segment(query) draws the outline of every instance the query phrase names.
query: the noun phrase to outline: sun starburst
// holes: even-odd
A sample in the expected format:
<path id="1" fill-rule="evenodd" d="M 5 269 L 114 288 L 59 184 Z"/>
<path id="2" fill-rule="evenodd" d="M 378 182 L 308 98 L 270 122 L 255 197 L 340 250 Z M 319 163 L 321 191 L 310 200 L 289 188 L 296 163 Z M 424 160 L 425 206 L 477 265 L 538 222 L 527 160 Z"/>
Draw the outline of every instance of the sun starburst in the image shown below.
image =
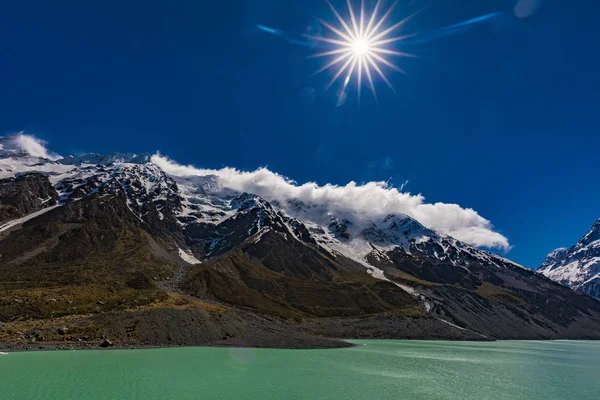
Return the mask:
<path id="1" fill-rule="evenodd" d="M 335 48 L 310 56 L 311 58 L 330 57 L 334 58 L 314 74 L 317 74 L 334 67 L 340 65 L 330 82 L 326 85 L 326 90 L 345 74 L 341 95 L 345 96 L 346 89 L 355 71 L 357 78 L 358 97 L 360 101 L 360 91 L 365 77 L 376 100 L 377 98 L 373 77 L 375 73 L 395 92 L 395 90 L 383 70 L 382 65 L 404 74 L 402 69 L 389 60 L 385 56 L 414 57 L 413 55 L 391 49 L 385 46 L 403 40 L 414 35 L 388 37 L 394 32 L 400 28 L 413 17 L 416 13 L 386 28 L 382 28 L 397 4 L 396 0 L 388 10 L 379 17 L 382 0 L 378 0 L 369 17 L 366 18 L 364 0 L 361 0 L 360 11 L 356 16 L 350 0 L 346 0 L 349 13 L 349 19 L 345 20 L 331 3 L 327 0 L 328 5 L 341 25 L 340 29 L 321 19 L 317 20 L 336 36 L 332 38 L 317 36 L 308 36 L 312 39 L 323 42 Z"/>

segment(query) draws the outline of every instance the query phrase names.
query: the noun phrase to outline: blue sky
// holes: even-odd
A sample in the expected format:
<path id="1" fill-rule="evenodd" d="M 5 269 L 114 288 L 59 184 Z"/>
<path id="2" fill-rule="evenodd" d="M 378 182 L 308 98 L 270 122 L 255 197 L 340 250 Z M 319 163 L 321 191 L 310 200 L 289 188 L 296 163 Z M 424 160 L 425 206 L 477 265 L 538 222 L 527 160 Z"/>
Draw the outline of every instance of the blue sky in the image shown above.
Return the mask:
<path id="1" fill-rule="evenodd" d="M 298 34 L 316 27 L 315 16 L 334 22 L 325 0 L 243 0 L 227 2 L 106 1 L 100 3 L 27 1 L 3 3 L 0 15 L 0 135 L 23 130 L 49 141 L 51 149 L 61 154 L 118 151 L 160 151 L 181 163 L 213 168 L 228 166 L 251 170 L 263 165 L 298 182 L 341 183 L 387 180 L 398 186 L 409 180 L 405 190 L 423 194 L 429 202 L 457 203 L 489 219 L 514 247 L 506 256 L 525 265 L 535 268 L 554 247 L 572 245 L 600 215 L 599 167 L 600 57 L 598 50 L 600 4 L 590 1 L 524 0 L 537 7 L 532 15 L 521 19 L 514 14 L 516 1 L 442 0 L 402 1 L 392 16 L 395 20 L 425 8 L 405 29 L 423 33 L 492 12 L 503 12 L 501 17 L 475 25 L 455 36 L 395 48 L 415 53 L 419 58 L 397 60 L 407 74 L 388 73 L 397 93 L 391 92 L 383 82 L 376 82 L 379 105 L 364 88 L 360 107 L 352 83 L 346 104 L 336 108 L 336 87 L 322 91 L 332 73 L 311 76 L 325 61 L 305 58 L 315 50 L 295 45 L 256 29 L 257 23 Z M 341 9 L 343 0 L 332 1 Z"/>

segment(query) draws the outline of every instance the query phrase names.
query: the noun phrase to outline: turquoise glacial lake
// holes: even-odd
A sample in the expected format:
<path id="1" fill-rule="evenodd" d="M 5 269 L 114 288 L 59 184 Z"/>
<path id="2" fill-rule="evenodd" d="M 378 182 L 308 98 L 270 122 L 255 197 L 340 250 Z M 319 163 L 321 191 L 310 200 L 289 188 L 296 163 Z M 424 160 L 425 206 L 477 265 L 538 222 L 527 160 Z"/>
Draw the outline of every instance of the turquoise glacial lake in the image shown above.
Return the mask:
<path id="1" fill-rule="evenodd" d="M 219 399 L 341 399 L 345 400 L 416 399 L 456 399 L 465 400 L 506 399 L 549 400 L 553 399 L 600 400 L 600 341 L 503 341 L 486 343 L 430 341 L 356 340 L 353 348 L 330 350 L 286 350 L 227 348 L 178 348 L 135 350 L 31 352 L 0 354 L 0 400 L 97 399 L 172 399 L 176 400 Z"/>

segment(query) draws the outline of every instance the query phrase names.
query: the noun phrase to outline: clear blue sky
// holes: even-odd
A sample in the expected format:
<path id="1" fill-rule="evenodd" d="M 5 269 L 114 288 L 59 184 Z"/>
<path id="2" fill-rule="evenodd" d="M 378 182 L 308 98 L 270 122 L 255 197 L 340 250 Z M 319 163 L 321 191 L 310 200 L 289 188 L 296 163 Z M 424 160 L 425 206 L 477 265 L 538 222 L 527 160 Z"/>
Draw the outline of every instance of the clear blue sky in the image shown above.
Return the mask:
<path id="1" fill-rule="evenodd" d="M 429 202 L 440 201 L 473 208 L 490 220 L 515 246 L 506 256 L 534 268 L 552 248 L 573 244 L 600 215 L 599 159 L 600 77 L 599 26 L 600 2 L 590 1 L 537 0 L 538 10 L 527 18 L 517 18 L 513 11 L 516 1 L 494 0 L 427 0 L 401 2 L 394 19 L 427 7 L 407 28 L 422 33 L 492 12 L 504 11 L 503 17 L 476 25 L 457 35 L 409 46 L 421 58 L 398 61 L 408 75 L 390 74 L 397 95 L 378 82 L 379 106 L 365 89 L 359 108 L 352 93 L 343 107 L 335 108 L 335 89 L 323 94 L 322 87 L 331 75 L 310 77 L 323 61 L 304 58 L 313 51 L 257 30 L 257 23 L 299 33 L 316 24 L 313 17 L 333 18 L 324 0 L 152 1 L 53 2 L 24 0 L 4 2 L 0 8 L 0 135 L 22 130 L 51 142 L 50 148 L 62 154 L 119 151 L 161 151 L 179 162 L 214 168 L 228 165 L 248 170 L 264 165 L 299 182 L 339 183 L 392 179 L 397 185 L 409 179 L 408 191 L 424 194 Z"/>

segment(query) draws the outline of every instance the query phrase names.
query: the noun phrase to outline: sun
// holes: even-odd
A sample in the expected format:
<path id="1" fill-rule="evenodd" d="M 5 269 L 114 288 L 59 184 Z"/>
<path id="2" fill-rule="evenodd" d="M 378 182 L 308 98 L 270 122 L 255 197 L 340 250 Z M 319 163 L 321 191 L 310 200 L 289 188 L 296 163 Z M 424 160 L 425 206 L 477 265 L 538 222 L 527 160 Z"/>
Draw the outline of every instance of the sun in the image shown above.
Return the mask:
<path id="1" fill-rule="evenodd" d="M 360 91 L 365 78 L 376 100 L 377 96 L 373 79 L 375 73 L 395 92 L 394 88 L 382 69 L 383 66 L 404 73 L 404 71 L 386 58 L 390 56 L 409 57 L 415 57 L 410 54 L 397 51 L 387 46 L 413 36 L 409 34 L 401 36 L 389 37 L 389 35 L 400 28 L 413 17 L 416 13 L 388 27 L 382 28 L 397 4 L 397 0 L 380 16 L 381 0 L 378 0 L 369 17 L 365 13 L 364 0 L 360 4 L 360 14 L 356 15 L 350 0 L 346 0 L 350 18 L 346 21 L 328 0 L 327 2 L 342 27 L 338 28 L 319 18 L 320 23 L 337 36 L 332 38 L 306 35 L 307 37 L 333 46 L 331 50 L 312 55 L 309 58 L 330 57 L 334 58 L 314 74 L 318 74 L 335 66 L 340 65 L 326 89 L 327 89 L 345 73 L 345 77 L 341 93 L 345 95 L 345 91 L 355 71 L 358 82 L 358 96 L 360 100 Z"/>
<path id="2" fill-rule="evenodd" d="M 353 46 L 352 47 L 355 54 L 355 56 L 361 57 L 368 53 L 370 47 L 369 42 L 363 39 L 358 39 L 353 42 Z"/>

